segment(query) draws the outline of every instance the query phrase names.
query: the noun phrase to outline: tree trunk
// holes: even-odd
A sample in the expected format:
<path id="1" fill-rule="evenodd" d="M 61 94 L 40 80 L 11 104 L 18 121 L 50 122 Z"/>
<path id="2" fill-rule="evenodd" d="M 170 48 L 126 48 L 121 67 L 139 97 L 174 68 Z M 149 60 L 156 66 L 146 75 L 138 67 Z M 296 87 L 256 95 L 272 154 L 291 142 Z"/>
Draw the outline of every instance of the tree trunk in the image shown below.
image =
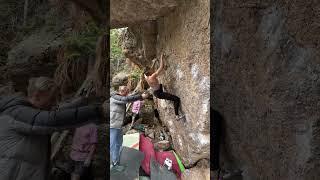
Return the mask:
<path id="1" fill-rule="evenodd" d="M 109 50 L 110 46 L 109 42 L 110 38 L 109 29 L 109 0 L 95 0 L 91 1 L 85 0 L 69 0 L 80 6 L 80 7 L 88 12 L 99 26 L 101 29 L 105 29 L 107 31 L 98 38 L 96 49 L 96 56 L 93 65 L 93 67 L 91 62 L 88 63 L 89 69 L 86 79 L 75 95 L 75 97 L 82 96 L 101 96 L 105 97 L 109 100 L 110 80 L 110 72 L 109 74 L 110 67 Z M 61 133 L 59 138 L 55 138 L 56 140 L 53 146 L 53 152 L 51 155 L 51 159 L 52 161 L 64 145 L 64 141 L 66 138 L 69 131 L 65 131 Z M 108 146 L 108 138 L 104 141 L 103 150 Z M 104 162 L 105 165 L 108 162 Z M 107 170 L 105 168 L 104 172 Z"/>
<path id="2" fill-rule="evenodd" d="M 103 8 L 100 6 L 105 6 L 109 4 L 109 0 L 72 0 L 68 0 L 71 1 L 90 14 L 93 19 L 97 22 L 97 24 L 101 25 L 106 23 L 106 16 L 104 8 Z M 105 10 L 107 8 L 106 6 Z"/>
<path id="3" fill-rule="evenodd" d="M 107 71 L 109 66 L 108 52 L 106 48 L 108 47 L 107 43 L 108 43 L 106 34 L 100 36 L 97 43 L 96 48 L 96 58 L 93 67 L 90 67 L 91 62 L 88 63 L 89 69 L 86 80 L 84 81 L 82 85 L 77 92 L 76 91 L 75 97 L 84 96 L 88 97 L 91 96 L 101 96 L 105 97 L 110 94 L 106 91 L 110 88 L 106 80 L 107 79 L 109 78 L 109 71 Z M 51 156 L 52 161 L 55 157 L 60 151 L 64 144 L 64 141 L 70 131 L 67 130 L 60 134 L 60 136 L 56 142 L 51 142 L 54 144 L 52 149 L 53 149 Z"/>
<path id="4" fill-rule="evenodd" d="M 117 67 L 116 69 L 118 72 L 119 68 L 119 64 L 120 60 L 118 58 L 117 60 Z"/>
<path id="5" fill-rule="evenodd" d="M 24 11 L 23 26 L 25 27 L 27 22 L 28 8 L 29 0 L 25 0 L 24 7 Z"/>

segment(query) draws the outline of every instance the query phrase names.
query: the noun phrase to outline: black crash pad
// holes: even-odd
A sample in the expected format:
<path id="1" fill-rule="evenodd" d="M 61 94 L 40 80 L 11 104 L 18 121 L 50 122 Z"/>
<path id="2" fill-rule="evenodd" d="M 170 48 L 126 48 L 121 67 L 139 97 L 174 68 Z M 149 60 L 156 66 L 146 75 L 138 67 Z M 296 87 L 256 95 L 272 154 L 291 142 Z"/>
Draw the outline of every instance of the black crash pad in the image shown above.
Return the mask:
<path id="1" fill-rule="evenodd" d="M 139 168 L 143 159 L 144 159 L 144 154 L 141 152 L 135 149 L 126 147 L 123 147 L 120 157 L 120 164 L 126 166 L 126 169 L 122 172 L 117 172 L 111 171 L 110 174 L 110 180 L 133 180 L 138 178 L 139 180 Z"/>
<path id="2" fill-rule="evenodd" d="M 150 161 L 151 175 L 151 180 L 177 180 L 177 178 L 175 174 L 167 169 L 167 168 L 162 166 L 156 161 L 155 161 L 152 157 Z"/>

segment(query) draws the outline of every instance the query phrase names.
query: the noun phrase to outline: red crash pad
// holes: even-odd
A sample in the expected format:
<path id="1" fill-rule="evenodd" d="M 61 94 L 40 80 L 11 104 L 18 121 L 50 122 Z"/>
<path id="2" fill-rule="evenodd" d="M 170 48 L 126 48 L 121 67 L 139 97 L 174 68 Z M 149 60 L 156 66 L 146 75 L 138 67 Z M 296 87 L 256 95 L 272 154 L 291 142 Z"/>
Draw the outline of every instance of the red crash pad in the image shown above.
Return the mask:
<path id="1" fill-rule="evenodd" d="M 142 134 L 140 136 L 139 146 L 139 150 L 144 153 L 144 158 L 142 162 L 141 161 L 141 166 L 143 170 L 144 170 L 146 174 L 150 175 L 150 159 L 152 158 L 156 159 L 156 156 L 153 144 L 151 141 Z"/>

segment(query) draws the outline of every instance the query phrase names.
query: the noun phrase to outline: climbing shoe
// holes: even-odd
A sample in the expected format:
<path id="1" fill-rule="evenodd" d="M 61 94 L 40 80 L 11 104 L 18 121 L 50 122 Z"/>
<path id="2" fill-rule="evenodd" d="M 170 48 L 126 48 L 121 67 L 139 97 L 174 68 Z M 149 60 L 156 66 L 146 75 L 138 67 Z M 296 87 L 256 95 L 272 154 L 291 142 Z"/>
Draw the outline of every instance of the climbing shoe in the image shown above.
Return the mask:
<path id="1" fill-rule="evenodd" d="M 178 121 L 185 118 L 185 116 L 183 115 L 176 115 L 176 120 L 178 120 Z"/>

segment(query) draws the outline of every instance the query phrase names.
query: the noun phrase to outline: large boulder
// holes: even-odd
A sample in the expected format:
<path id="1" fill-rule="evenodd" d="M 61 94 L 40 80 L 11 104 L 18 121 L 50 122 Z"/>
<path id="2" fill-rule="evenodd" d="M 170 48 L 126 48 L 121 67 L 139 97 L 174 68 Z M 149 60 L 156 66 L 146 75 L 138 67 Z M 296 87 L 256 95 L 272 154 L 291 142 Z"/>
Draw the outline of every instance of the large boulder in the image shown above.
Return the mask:
<path id="1" fill-rule="evenodd" d="M 119 72 L 121 73 L 116 74 L 112 79 L 111 85 L 117 90 L 118 87 L 121 86 L 125 86 L 128 82 L 129 75 L 128 74 L 124 72 Z"/>
<path id="2" fill-rule="evenodd" d="M 177 0 L 164 0 L 160 1 L 148 0 L 110 0 L 110 24 L 112 28 L 115 28 L 131 26 L 142 22 L 151 20 L 155 20 L 159 17 L 167 14 L 173 10 L 177 5 Z"/>
<path id="3" fill-rule="evenodd" d="M 37 33 L 33 34 L 22 41 L 14 47 L 8 52 L 8 64 L 25 63 L 35 59 L 39 60 L 47 58 L 49 52 L 50 53 L 55 54 L 57 49 L 61 46 L 63 42 L 62 37 L 63 33 L 48 32 L 45 27 Z"/>
<path id="4" fill-rule="evenodd" d="M 320 27 L 318 22 L 320 5 L 315 1 L 305 1 L 301 0 L 287 1 L 274 0 L 266 1 L 253 0 L 240 2 L 215 0 L 212 14 L 215 19 L 213 26 L 214 30 L 212 51 L 214 58 L 212 66 L 214 82 L 213 91 L 213 106 L 224 116 L 224 128 L 225 134 L 222 164 L 224 169 L 242 169 L 244 179 L 280 179 L 284 180 L 297 179 L 317 179 L 320 175 L 319 167 L 320 163 L 320 113 L 319 108 L 320 97 L 319 93 L 320 89 L 320 37 L 318 32 Z"/>
<path id="5" fill-rule="evenodd" d="M 182 160 L 186 166 L 191 166 L 201 159 L 209 159 L 210 149 L 210 123 L 209 119 L 210 93 L 210 88 L 209 61 L 210 57 L 209 18 L 209 0 L 193 0 L 195 1 L 180 2 L 174 12 L 158 20 L 158 30 L 157 45 L 158 59 L 162 52 L 169 56 L 165 59 L 165 72 L 160 76 L 160 81 L 164 86 L 166 91 L 180 97 L 181 101 L 181 107 L 182 111 L 186 116 L 185 120 L 176 121 L 173 108 L 173 103 L 166 100 L 159 100 L 158 103 L 160 111 L 161 120 L 168 127 L 173 140 L 174 147 L 177 153 L 181 156 Z"/>
<path id="6" fill-rule="evenodd" d="M 30 77 L 43 76 L 48 76 L 52 77 L 57 66 L 56 55 L 57 57 L 57 51 L 63 42 L 64 35 L 68 33 L 72 24 L 70 21 L 70 13 L 58 11 L 56 6 L 52 6 L 51 4 L 43 2 L 37 5 L 36 8 L 32 6 L 30 10 L 30 16 L 28 16 L 27 25 L 28 28 L 24 29 L 25 32 L 19 31 L 15 33 L 19 38 L 11 44 L 10 49 L 7 53 L 8 57 L 4 66 L 0 66 L 0 71 L 2 75 L 0 78 L 0 82 L 12 81 L 16 90 L 21 91 L 25 91 L 28 80 Z M 64 7 L 69 9 L 69 6 Z"/>

